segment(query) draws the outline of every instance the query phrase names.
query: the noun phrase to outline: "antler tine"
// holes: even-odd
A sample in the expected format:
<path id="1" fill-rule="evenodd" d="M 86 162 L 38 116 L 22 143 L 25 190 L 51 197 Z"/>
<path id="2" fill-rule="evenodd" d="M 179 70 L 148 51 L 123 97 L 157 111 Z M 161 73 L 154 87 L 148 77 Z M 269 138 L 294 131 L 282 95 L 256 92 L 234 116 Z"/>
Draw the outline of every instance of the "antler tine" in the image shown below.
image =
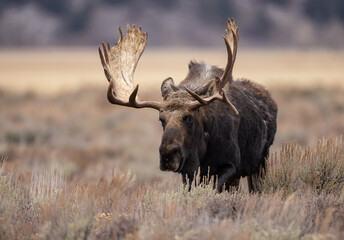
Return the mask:
<path id="1" fill-rule="evenodd" d="M 226 37 L 223 37 L 226 47 L 227 51 L 227 64 L 222 77 L 222 81 L 223 83 L 225 79 L 226 80 L 228 75 L 230 71 L 230 69 L 232 65 L 232 51 L 229 43 Z M 225 85 L 224 83 L 223 85 Z"/>
<path id="2" fill-rule="evenodd" d="M 102 51 L 100 47 L 98 47 L 98 50 L 100 58 L 103 68 L 105 68 L 106 65 L 105 64 L 104 57 L 102 53 Z"/>
<path id="3" fill-rule="evenodd" d="M 123 36 L 121 28 L 119 27 L 120 36 L 118 41 L 112 48 L 108 42 L 106 43 L 102 42 L 102 48 L 98 47 L 99 54 L 106 78 L 109 82 L 109 86 L 107 92 L 107 97 L 110 103 L 135 108 L 152 108 L 158 110 L 162 108 L 162 103 L 153 101 L 141 101 L 137 95 L 139 87 L 139 85 L 134 85 L 133 75 L 137 64 L 145 48 L 147 40 L 147 33 L 142 33 L 141 28 L 136 28 L 134 24 L 131 28 L 129 24 L 127 26 L 127 34 Z"/>
<path id="4" fill-rule="evenodd" d="M 190 109 L 195 109 L 203 105 L 207 105 L 216 100 L 222 101 L 223 102 L 227 104 L 232 108 L 236 115 L 239 115 L 239 113 L 237 109 L 231 102 L 226 95 L 222 87 L 221 88 L 221 83 L 219 78 L 216 78 L 215 81 L 215 88 L 214 93 L 212 96 L 205 98 L 203 98 L 193 91 L 188 88 L 184 85 L 185 90 L 192 96 L 197 100 L 190 103 L 189 106 Z"/>
<path id="5" fill-rule="evenodd" d="M 202 105 L 207 105 L 207 102 L 201 97 L 193 91 L 188 88 L 184 85 L 185 90 L 198 101 L 191 102 L 190 107 L 191 109 L 196 108 L 196 106 L 198 107 Z"/>
<path id="6" fill-rule="evenodd" d="M 123 39 L 123 35 L 120 25 L 119 28 L 120 37 L 119 41 L 121 41 Z"/>
<path id="7" fill-rule="evenodd" d="M 108 51 L 107 50 L 104 42 L 102 42 L 102 45 L 105 58 L 107 64 L 109 64 L 109 60 Z"/>
<path id="8" fill-rule="evenodd" d="M 105 54 L 103 55 L 102 51 L 100 47 L 98 47 L 99 54 L 100 58 L 104 71 L 104 73 L 108 81 L 111 82 L 112 78 L 110 74 L 109 75 L 108 63 L 104 57 Z"/>
<path id="9" fill-rule="evenodd" d="M 212 95 L 208 97 L 204 98 L 200 96 L 196 93 L 188 88 L 184 85 L 185 90 L 194 98 L 197 100 L 192 102 L 188 104 L 190 109 L 195 109 L 203 105 L 207 105 L 216 100 L 222 101 L 223 102 L 230 106 L 237 116 L 239 113 L 237 109 L 231 102 L 228 98 L 223 88 L 228 84 L 233 81 L 232 72 L 234 64 L 236 57 L 239 36 L 238 33 L 238 29 L 233 18 L 227 20 L 227 27 L 225 31 L 225 35 L 223 38 L 226 46 L 227 52 L 227 64 L 225 68 L 224 72 L 221 78 L 215 77 L 215 84 Z"/>
<path id="10" fill-rule="evenodd" d="M 235 61 L 238 47 L 239 36 L 238 27 L 237 27 L 233 18 L 231 18 L 231 20 L 233 28 L 231 29 L 232 31 L 232 33 L 234 37 L 234 55 L 233 53 L 234 57 L 234 61 Z M 233 63 L 234 65 L 234 62 Z"/>
<path id="11" fill-rule="evenodd" d="M 155 109 L 159 111 L 161 108 L 161 103 L 153 101 L 137 101 L 137 95 L 139 87 L 138 83 L 135 88 L 131 94 L 127 103 L 115 97 L 113 90 L 113 82 L 110 82 L 107 93 L 107 98 L 110 103 L 117 105 L 125 106 L 135 108 L 151 108 Z"/>
<path id="12" fill-rule="evenodd" d="M 225 86 L 227 82 L 232 82 L 233 78 L 232 77 L 232 72 L 234 64 L 236 59 L 236 55 L 238 46 L 238 42 L 239 38 L 238 29 L 233 18 L 227 20 L 227 27 L 225 31 L 225 36 L 223 37 L 224 39 L 227 51 L 227 64 L 225 68 L 224 72 L 220 80 L 222 88 L 223 87 Z M 232 47 L 231 45 L 232 42 Z"/>

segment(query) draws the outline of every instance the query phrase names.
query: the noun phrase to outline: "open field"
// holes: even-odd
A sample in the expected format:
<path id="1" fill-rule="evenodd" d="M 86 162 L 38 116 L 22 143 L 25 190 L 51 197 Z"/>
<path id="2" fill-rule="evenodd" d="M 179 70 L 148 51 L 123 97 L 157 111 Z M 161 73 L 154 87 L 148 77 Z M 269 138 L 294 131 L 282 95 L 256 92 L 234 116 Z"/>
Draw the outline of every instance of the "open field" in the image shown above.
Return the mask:
<path id="1" fill-rule="evenodd" d="M 323 51 L 251 50 L 240 50 L 234 74 L 256 80 L 268 88 L 279 106 L 277 134 L 270 159 L 266 180 L 262 183 L 264 190 L 262 194 L 249 194 L 242 189 L 228 193 L 217 194 L 209 187 L 196 187 L 189 193 L 182 187 L 180 176 L 160 171 L 158 149 L 162 132 L 157 113 L 153 110 L 138 110 L 115 107 L 108 103 L 105 96 L 107 84 L 100 65 L 96 49 L 35 50 L 0 50 L 0 239 L 344 239 L 344 145 L 341 137 L 344 133 L 344 67 L 344 52 Z M 153 49 L 144 53 L 134 78 L 139 80 L 142 99 L 160 99 L 160 81 L 171 75 L 178 82 L 186 75 L 188 60 L 194 59 L 221 66 L 225 63 L 225 56 L 222 50 L 163 50 Z"/>
<path id="2" fill-rule="evenodd" d="M 100 63 L 97 48 L 75 49 L 48 49 L 38 51 L 34 49 L 20 49 L 0 50 L 0 86 L 21 92 L 31 90 L 41 93 L 53 93 L 65 90 L 76 89 L 83 85 L 88 85 L 105 87 L 106 83 Z M 240 49 L 235 66 L 235 77 L 245 77 L 268 86 L 311 86 L 317 85 L 334 86 L 343 84 L 343 73 L 344 51 L 327 50 L 289 50 Z M 225 49 L 152 49 L 148 46 L 138 65 L 135 76 L 142 90 L 159 92 L 161 81 L 168 77 L 173 77 L 177 83 L 184 78 L 187 72 L 187 64 L 192 59 L 221 67 L 225 67 L 226 59 Z"/>

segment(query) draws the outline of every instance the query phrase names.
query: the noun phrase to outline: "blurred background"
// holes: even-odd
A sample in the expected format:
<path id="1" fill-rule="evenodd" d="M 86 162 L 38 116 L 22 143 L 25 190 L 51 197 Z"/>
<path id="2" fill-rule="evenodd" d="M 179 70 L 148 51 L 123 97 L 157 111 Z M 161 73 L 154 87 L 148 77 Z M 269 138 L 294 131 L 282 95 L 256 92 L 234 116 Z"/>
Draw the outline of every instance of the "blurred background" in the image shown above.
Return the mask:
<path id="1" fill-rule="evenodd" d="M 162 1 L 144 0 L 58 0 L 0 0 L 0 157 L 7 160 L 6 168 L 30 169 L 53 165 L 63 169 L 69 179 L 96 178 L 116 167 L 124 171 L 131 170 L 141 182 L 158 181 L 172 175 L 159 171 L 159 160 L 158 149 L 162 132 L 157 113 L 153 110 L 136 110 L 110 105 L 106 99 L 107 84 L 98 56 L 97 47 L 101 41 L 115 43 L 118 38 L 118 26 L 124 27 L 127 23 L 139 25 L 149 32 L 148 43 L 135 74 L 136 82 L 140 83 L 141 98 L 160 100 L 160 82 L 171 75 L 178 84 L 186 75 L 188 62 L 193 59 L 222 67 L 226 64 L 226 50 L 222 39 L 227 18 L 235 18 L 240 34 L 239 48 L 234 73 L 235 77 L 245 77 L 262 84 L 269 90 L 279 106 L 278 129 L 273 151 L 279 151 L 283 143 L 292 140 L 304 146 L 314 145 L 322 137 L 340 137 L 344 132 L 344 91 L 343 87 L 344 65 L 344 1 L 340 0 L 187 0 L 166 0 Z"/>
<path id="2" fill-rule="evenodd" d="M 223 27 L 227 18 L 232 17 L 239 23 L 242 39 L 240 43 L 243 46 L 290 46 L 307 47 L 322 46 L 335 48 L 344 46 L 344 3 L 340 0 L 261 0 L 257 1 L 249 0 L 191 0 L 187 1 L 177 0 L 165 0 L 161 1 L 145 0 L 63 0 L 56 1 L 47 0 L 2 0 L 0 4 L 0 45 L 5 46 L 67 46 L 85 46 L 94 45 L 105 40 L 113 41 L 113 29 L 128 23 L 141 25 L 150 32 L 150 46 L 221 46 L 222 42 L 218 40 L 223 32 Z"/>

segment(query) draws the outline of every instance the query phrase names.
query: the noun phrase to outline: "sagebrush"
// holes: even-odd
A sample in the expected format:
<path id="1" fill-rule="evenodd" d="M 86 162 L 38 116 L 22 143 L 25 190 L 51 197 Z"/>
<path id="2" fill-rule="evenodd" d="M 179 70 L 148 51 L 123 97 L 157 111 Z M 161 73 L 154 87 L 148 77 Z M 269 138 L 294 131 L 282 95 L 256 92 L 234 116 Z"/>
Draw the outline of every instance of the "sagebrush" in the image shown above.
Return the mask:
<path id="1" fill-rule="evenodd" d="M 344 237 L 344 201 L 343 176 L 344 156 L 342 140 L 332 139 L 320 140 L 316 146 L 303 148 L 295 143 L 285 144 L 280 153 L 275 153 L 269 158 L 265 181 L 261 183 L 264 190 L 259 194 L 248 193 L 240 189 L 220 194 L 209 185 L 200 185 L 188 191 L 179 180 L 152 184 L 139 184 L 132 174 L 114 170 L 112 174 L 97 179 L 70 180 L 52 163 L 49 171 L 33 170 L 23 172 L 14 170 L 8 171 L 1 167 L 0 191 L 0 239 L 324 239 L 339 239 Z"/>

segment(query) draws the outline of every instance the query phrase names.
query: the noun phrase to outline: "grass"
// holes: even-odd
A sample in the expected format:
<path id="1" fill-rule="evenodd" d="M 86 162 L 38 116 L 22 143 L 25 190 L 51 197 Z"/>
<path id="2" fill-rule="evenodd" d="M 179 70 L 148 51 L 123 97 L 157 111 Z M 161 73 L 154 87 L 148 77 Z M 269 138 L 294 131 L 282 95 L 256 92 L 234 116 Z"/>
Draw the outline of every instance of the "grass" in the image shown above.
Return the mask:
<path id="1" fill-rule="evenodd" d="M 55 169 L 53 164 L 48 171 L 5 171 L 2 165 L 0 184 L 0 239 L 220 239 L 341 239 L 344 235 L 344 197 L 343 178 L 344 154 L 342 141 L 333 139 L 319 141 L 318 145 L 310 148 L 304 148 L 294 143 L 286 144 L 279 154 L 270 157 L 266 180 L 262 183 L 265 189 L 261 194 L 246 193 L 240 190 L 219 194 L 208 185 L 195 187 L 190 192 L 185 189 L 179 180 L 152 184 L 139 184 L 130 173 L 125 174 L 118 170 L 107 176 L 102 176 L 99 180 L 86 179 L 78 181 L 69 181 L 61 170 Z"/>
<path id="2" fill-rule="evenodd" d="M 162 131 L 156 111 L 128 109 L 113 106 L 106 101 L 106 84 L 95 52 L 49 52 L 42 53 L 1 51 L 0 56 L 0 143 L 0 239 L 340 239 L 344 238 L 344 167 L 343 136 L 344 90 L 341 80 L 343 71 L 339 66 L 343 56 L 341 52 L 302 52 L 298 55 L 295 51 L 269 52 L 265 57 L 266 61 L 259 61 L 262 51 L 243 51 L 238 57 L 236 75 L 249 77 L 266 85 L 279 106 L 277 134 L 266 169 L 266 178 L 261 184 L 263 191 L 259 194 L 247 193 L 244 178 L 239 190 L 219 194 L 208 186 L 194 187 L 190 192 L 184 189 L 179 175 L 159 171 L 158 149 Z M 141 93 L 143 99 L 160 99 L 159 88 L 161 80 L 173 72 L 177 81 L 185 75 L 188 60 L 194 57 L 221 66 L 225 59 L 221 52 L 205 51 L 205 57 L 198 51 L 189 51 L 178 61 L 180 53 L 167 50 L 167 55 L 171 54 L 171 59 L 158 57 L 163 52 L 154 50 L 144 55 L 138 69 L 137 78 L 143 81 L 152 75 Z M 319 80 L 325 80 L 320 84 L 312 85 Z"/>
<path id="3" fill-rule="evenodd" d="M 183 186 L 179 176 L 160 172 L 158 168 L 158 148 L 161 131 L 155 111 L 140 111 L 113 107 L 107 103 L 102 90 L 85 88 L 79 91 L 43 97 L 34 93 L 23 95 L 4 91 L 0 93 L 2 109 L 0 131 L 1 166 L 0 171 L 0 239 L 223 239 L 338 239 L 343 237 L 344 201 L 344 160 L 342 138 L 324 138 L 310 148 L 312 140 L 307 129 L 312 129 L 312 136 L 319 136 L 326 130 L 332 135 L 344 133 L 340 122 L 344 95 L 341 88 L 315 88 L 311 89 L 273 88 L 272 92 L 280 106 L 279 129 L 274 147 L 268 162 L 265 182 L 261 182 L 263 190 L 261 194 L 250 194 L 245 191 L 244 179 L 240 190 L 219 194 L 208 186 L 195 187 L 189 193 Z M 306 131 L 290 135 L 296 120 Z M 322 127 L 321 122 L 326 120 L 329 125 Z M 140 114 L 140 125 L 136 122 Z M 292 100 L 299 104 L 289 104 Z"/>

